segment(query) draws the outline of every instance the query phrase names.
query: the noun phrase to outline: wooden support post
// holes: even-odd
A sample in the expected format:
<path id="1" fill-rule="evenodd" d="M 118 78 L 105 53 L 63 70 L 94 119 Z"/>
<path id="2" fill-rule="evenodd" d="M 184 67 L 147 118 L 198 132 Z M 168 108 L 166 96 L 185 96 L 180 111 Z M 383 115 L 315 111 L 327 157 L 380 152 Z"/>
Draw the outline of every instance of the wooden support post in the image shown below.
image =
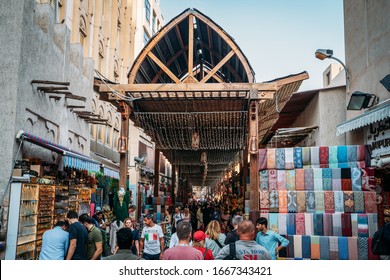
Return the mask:
<path id="1" fill-rule="evenodd" d="M 172 166 L 171 185 L 171 190 L 172 188 L 171 195 L 172 205 L 175 205 L 175 189 L 177 177 L 176 176 L 176 165 L 173 164 Z"/>
<path id="2" fill-rule="evenodd" d="M 250 216 L 257 216 L 255 213 L 259 212 L 259 186 L 258 181 L 259 183 L 258 162 L 258 101 L 252 101 L 250 105 L 249 116 L 249 127 L 250 131 L 249 136 L 249 145 L 248 150 L 250 154 Z"/>
<path id="3" fill-rule="evenodd" d="M 160 151 L 159 149 L 155 149 L 155 155 L 154 172 L 155 170 L 154 179 L 154 197 L 156 197 L 156 199 L 159 195 L 159 191 L 160 173 Z"/>
<path id="4" fill-rule="evenodd" d="M 247 147 L 244 151 L 243 149 L 243 157 L 242 168 L 242 172 L 241 185 L 244 187 L 245 191 L 250 191 L 246 189 L 247 180 L 248 174 L 248 151 Z"/>
<path id="5" fill-rule="evenodd" d="M 121 127 L 120 140 L 118 144 L 118 151 L 120 155 L 120 174 L 119 187 L 123 186 L 126 188 L 127 179 L 128 171 L 128 147 L 129 125 L 129 118 L 131 110 L 130 106 L 125 102 L 121 100 L 120 104 L 121 112 Z"/>

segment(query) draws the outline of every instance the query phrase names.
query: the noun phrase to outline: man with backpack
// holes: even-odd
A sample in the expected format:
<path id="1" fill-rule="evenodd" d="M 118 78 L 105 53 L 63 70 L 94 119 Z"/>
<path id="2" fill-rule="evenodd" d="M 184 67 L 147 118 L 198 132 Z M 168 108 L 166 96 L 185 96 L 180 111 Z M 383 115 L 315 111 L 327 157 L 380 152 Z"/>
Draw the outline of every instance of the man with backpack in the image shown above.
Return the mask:
<path id="1" fill-rule="evenodd" d="M 378 255 L 381 260 L 390 260 L 390 222 L 388 222 L 374 234 L 372 242 L 371 249 L 373 254 Z"/>
<path id="2" fill-rule="evenodd" d="M 271 256 L 269 252 L 263 247 L 259 245 L 254 241 L 255 233 L 255 227 L 253 223 L 248 220 L 243 220 L 238 226 L 237 230 L 240 240 L 225 246 L 221 249 L 215 259 L 220 260 L 271 260 Z"/>

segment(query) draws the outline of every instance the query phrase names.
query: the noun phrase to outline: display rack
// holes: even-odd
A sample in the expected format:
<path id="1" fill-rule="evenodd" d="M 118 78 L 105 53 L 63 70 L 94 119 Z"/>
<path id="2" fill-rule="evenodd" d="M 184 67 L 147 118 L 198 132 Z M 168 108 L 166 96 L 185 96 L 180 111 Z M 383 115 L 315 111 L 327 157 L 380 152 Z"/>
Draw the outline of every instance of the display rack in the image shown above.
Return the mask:
<path id="1" fill-rule="evenodd" d="M 53 224 L 55 224 L 60 220 L 65 220 L 66 216 L 66 215 L 70 209 L 69 200 L 69 194 L 68 187 L 66 186 L 56 186 L 55 189 L 55 193 L 54 214 L 54 219 Z"/>

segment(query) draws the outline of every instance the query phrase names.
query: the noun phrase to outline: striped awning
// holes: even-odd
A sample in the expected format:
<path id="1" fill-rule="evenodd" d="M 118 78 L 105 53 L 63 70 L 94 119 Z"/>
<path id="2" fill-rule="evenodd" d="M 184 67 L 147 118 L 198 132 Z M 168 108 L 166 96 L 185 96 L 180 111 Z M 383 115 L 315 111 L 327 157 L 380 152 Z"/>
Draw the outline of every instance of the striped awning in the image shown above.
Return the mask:
<path id="1" fill-rule="evenodd" d="M 371 124 L 382 120 L 386 118 L 390 117 L 390 100 L 388 100 L 368 110 L 359 116 L 352 119 L 346 121 L 338 125 L 336 129 L 336 134 L 337 136 L 350 131 L 363 127 L 367 126 Z"/>

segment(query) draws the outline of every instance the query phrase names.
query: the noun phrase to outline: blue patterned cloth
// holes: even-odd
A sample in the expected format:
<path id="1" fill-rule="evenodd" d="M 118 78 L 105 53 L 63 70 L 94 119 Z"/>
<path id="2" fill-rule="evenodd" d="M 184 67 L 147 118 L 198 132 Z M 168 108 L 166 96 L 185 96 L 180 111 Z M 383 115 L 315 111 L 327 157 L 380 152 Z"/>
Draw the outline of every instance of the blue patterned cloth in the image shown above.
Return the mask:
<path id="1" fill-rule="evenodd" d="M 323 260 L 329 260 L 329 237 L 327 236 L 320 236 L 320 259 Z"/>
<path id="2" fill-rule="evenodd" d="M 297 211 L 297 195 L 295 190 L 291 190 L 287 192 L 288 198 L 288 212 L 291 213 L 296 213 Z"/>
<path id="3" fill-rule="evenodd" d="M 270 210 L 268 211 L 276 213 L 279 212 L 279 200 L 278 191 L 276 190 L 271 190 L 270 193 L 270 198 L 269 196 L 270 204 Z"/>
<path id="4" fill-rule="evenodd" d="M 338 238 L 338 243 L 339 259 L 342 260 L 347 260 L 349 259 L 348 250 L 348 238 L 343 236 Z"/>
<path id="5" fill-rule="evenodd" d="M 338 165 L 338 158 L 337 156 L 338 146 L 329 146 L 329 167 L 332 168 L 336 168 Z"/>
<path id="6" fill-rule="evenodd" d="M 306 235 L 305 235 L 303 236 L 302 237 L 302 257 L 305 258 L 311 258 L 311 237 Z"/>
<path id="7" fill-rule="evenodd" d="M 260 190 L 268 190 L 268 182 L 269 178 L 268 177 L 268 170 L 262 170 L 259 172 L 260 176 Z"/>
<path id="8" fill-rule="evenodd" d="M 354 194 L 354 207 L 355 213 L 365 213 L 364 198 L 364 193 L 361 191 L 355 191 Z"/>
<path id="9" fill-rule="evenodd" d="M 314 190 L 319 191 L 319 190 L 323 190 L 322 173 L 322 169 L 320 168 L 313 168 L 314 186 Z"/>
<path id="10" fill-rule="evenodd" d="M 358 240 L 358 259 L 361 260 L 368 260 L 368 237 L 358 237 L 357 242 Z"/>
<path id="11" fill-rule="evenodd" d="M 356 168 L 351 168 L 351 172 L 352 188 L 353 191 L 362 191 L 362 173 L 360 168 L 358 168 L 354 167 Z"/>
<path id="12" fill-rule="evenodd" d="M 347 146 L 337 146 L 337 159 L 339 164 L 342 163 L 346 163 L 348 162 L 347 151 Z"/>
<path id="13" fill-rule="evenodd" d="M 323 168 L 322 171 L 322 186 L 323 190 L 332 190 L 332 169 L 330 168 Z"/>
<path id="14" fill-rule="evenodd" d="M 307 191 L 306 194 L 306 212 L 309 213 L 314 213 L 315 211 L 315 195 L 314 191 Z"/>
<path id="15" fill-rule="evenodd" d="M 323 218 L 323 214 L 321 213 L 314 213 L 314 235 L 322 236 L 324 235 Z"/>
<path id="16" fill-rule="evenodd" d="M 285 152 L 284 148 L 276 148 L 276 169 L 283 170 L 285 169 Z"/>
<path id="17" fill-rule="evenodd" d="M 297 147 L 295 148 L 294 149 L 294 165 L 296 169 L 301 168 L 303 168 L 302 151 L 302 148 L 301 147 Z"/>
<path id="18" fill-rule="evenodd" d="M 293 213 L 288 213 L 287 216 L 287 235 L 294 235 L 296 231 L 296 223 L 295 214 Z"/>
<path id="19" fill-rule="evenodd" d="M 344 195 L 343 191 L 334 191 L 334 200 L 335 212 L 344 212 Z"/>
<path id="20" fill-rule="evenodd" d="M 287 257 L 293 258 L 294 256 L 294 236 L 292 235 L 288 235 L 287 238 L 289 240 L 289 244 L 287 248 Z"/>
<path id="21" fill-rule="evenodd" d="M 347 146 L 347 162 L 351 163 L 355 163 L 357 160 L 357 146 L 355 145 L 351 145 Z"/>

